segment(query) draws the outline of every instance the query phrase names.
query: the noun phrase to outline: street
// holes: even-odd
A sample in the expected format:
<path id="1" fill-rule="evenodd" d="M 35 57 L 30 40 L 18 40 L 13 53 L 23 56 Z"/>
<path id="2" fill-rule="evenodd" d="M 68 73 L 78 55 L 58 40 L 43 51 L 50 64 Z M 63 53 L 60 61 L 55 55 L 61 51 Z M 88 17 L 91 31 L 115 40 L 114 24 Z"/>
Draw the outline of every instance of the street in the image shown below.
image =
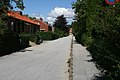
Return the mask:
<path id="1" fill-rule="evenodd" d="M 67 66 L 67 62 L 70 52 L 70 48 L 72 36 L 70 36 L 56 40 L 47 42 L 40 45 L 28 48 L 19 52 L 14 53 L 0 58 L 0 80 L 68 80 Z"/>
<path id="2" fill-rule="evenodd" d="M 1 57 L 0 58 L 0 80 L 69 80 L 68 65 L 68 60 L 70 57 L 70 52 L 72 37 L 72 35 L 52 41 L 48 41 L 36 46 L 27 48 L 18 52 L 8 55 Z M 73 45 L 73 80 L 91 80 L 92 77 L 98 72 L 96 68 L 95 67 L 94 63 L 90 62 L 87 61 L 91 59 L 91 58 L 86 56 L 90 55 L 85 49 L 85 48 L 81 46 L 81 45 L 74 42 Z"/>

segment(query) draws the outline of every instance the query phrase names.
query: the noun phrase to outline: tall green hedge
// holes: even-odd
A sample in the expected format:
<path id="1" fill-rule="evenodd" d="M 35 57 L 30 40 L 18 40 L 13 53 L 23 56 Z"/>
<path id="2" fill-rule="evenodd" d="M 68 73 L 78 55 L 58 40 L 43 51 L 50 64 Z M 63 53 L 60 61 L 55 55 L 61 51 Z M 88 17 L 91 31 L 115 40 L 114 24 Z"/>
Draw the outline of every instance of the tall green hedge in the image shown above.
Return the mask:
<path id="1" fill-rule="evenodd" d="M 93 58 L 93 62 L 94 60 L 95 62 L 102 71 L 103 78 L 104 77 L 106 77 L 105 80 L 120 80 L 120 2 L 115 4 L 116 5 L 109 5 L 104 1 L 106 0 L 77 0 L 73 5 L 74 11 L 75 9 L 76 17 L 76 22 L 80 24 L 73 25 L 79 27 L 79 31 L 75 33 L 77 33 L 76 37 L 76 41 L 77 41 L 83 45 L 87 46 L 87 49 L 90 51 Z M 78 30 L 74 29 L 75 27 L 72 28 L 77 31 Z"/>
<path id="2" fill-rule="evenodd" d="M 0 56 L 4 55 L 9 54 L 12 52 L 16 51 L 20 49 L 20 45 L 19 36 L 17 33 L 7 32 L 3 34 L 0 34 Z"/>
<path id="3" fill-rule="evenodd" d="M 41 39 L 40 35 L 32 34 L 19 34 L 12 32 L 5 32 L 4 34 L 0 34 L 0 56 L 6 55 L 16 51 L 18 51 L 25 48 L 30 46 L 29 41 L 31 41 L 37 44 L 40 44 L 40 39 Z"/>

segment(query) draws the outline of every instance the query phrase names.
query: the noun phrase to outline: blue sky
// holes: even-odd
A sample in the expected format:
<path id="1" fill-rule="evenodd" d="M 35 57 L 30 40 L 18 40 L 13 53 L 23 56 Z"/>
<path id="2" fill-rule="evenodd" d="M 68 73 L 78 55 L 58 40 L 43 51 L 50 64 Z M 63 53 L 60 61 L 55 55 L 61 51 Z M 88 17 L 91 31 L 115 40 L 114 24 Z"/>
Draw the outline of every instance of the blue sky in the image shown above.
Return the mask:
<path id="1" fill-rule="evenodd" d="M 24 14 L 28 14 L 29 16 L 33 16 L 39 18 L 40 17 L 44 18 L 44 20 L 49 22 L 51 23 L 55 20 L 55 16 L 56 17 L 63 14 L 67 16 L 68 17 L 73 17 L 74 13 L 73 14 L 73 10 L 71 10 L 71 3 L 75 2 L 75 0 L 23 0 L 24 2 L 25 7 L 26 7 L 23 11 Z M 72 19 L 68 18 L 70 19 L 67 19 L 69 23 L 70 23 Z"/>

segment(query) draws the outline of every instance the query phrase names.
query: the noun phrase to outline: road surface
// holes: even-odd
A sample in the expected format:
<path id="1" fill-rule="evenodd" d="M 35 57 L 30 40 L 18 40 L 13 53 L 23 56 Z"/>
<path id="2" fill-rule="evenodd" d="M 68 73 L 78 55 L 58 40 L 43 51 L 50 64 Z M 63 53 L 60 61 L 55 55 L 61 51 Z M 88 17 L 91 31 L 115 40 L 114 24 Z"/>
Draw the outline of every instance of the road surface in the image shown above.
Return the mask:
<path id="1" fill-rule="evenodd" d="M 19 52 L 13 53 L 13 54 L 1 57 L 0 58 L 0 80 L 68 80 L 68 76 L 67 69 L 68 71 L 67 63 L 70 53 L 70 48 L 72 37 L 73 36 L 69 36 L 57 40 L 46 42 L 38 46 L 31 47 L 26 49 Z"/>
<path id="2" fill-rule="evenodd" d="M 94 76 L 100 71 L 98 70 L 97 70 L 94 63 L 89 61 L 91 59 L 92 59 L 89 52 L 82 46 L 81 45 L 74 42 L 73 43 L 73 49 L 71 49 L 71 46 L 72 36 L 68 36 L 68 37 L 61 38 L 53 41 L 49 41 L 45 42 L 40 45 L 28 48 L 25 49 L 15 53 L 1 57 L 0 58 L 0 80 L 69 80 L 70 77 L 69 70 L 73 70 L 72 78 L 70 80 L 93 80 Z M 69 61 L 70 57 L 71 50 L 73 50 L 73 63 L 72 67 L 74 68 L 69 68 L 68 65 L 70 64 L 66 63 Z"/>

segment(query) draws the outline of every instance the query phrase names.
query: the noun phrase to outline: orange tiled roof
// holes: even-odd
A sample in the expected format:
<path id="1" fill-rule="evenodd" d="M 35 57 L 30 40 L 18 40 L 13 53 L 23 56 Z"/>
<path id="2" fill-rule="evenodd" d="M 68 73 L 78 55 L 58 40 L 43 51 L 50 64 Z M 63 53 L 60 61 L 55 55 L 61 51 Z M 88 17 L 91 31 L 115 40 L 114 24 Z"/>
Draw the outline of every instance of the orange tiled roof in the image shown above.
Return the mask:
<path id="1" fill-rule="evenodd" d="M 7 12 L 8 16 L 14 17 L 14 18 L 28 22 L 33 24 L 40 25 L 38 23 L 32 20 L 26 16 L 21 15 L 18 13 L 13 11 L 9 11 Z"/>

